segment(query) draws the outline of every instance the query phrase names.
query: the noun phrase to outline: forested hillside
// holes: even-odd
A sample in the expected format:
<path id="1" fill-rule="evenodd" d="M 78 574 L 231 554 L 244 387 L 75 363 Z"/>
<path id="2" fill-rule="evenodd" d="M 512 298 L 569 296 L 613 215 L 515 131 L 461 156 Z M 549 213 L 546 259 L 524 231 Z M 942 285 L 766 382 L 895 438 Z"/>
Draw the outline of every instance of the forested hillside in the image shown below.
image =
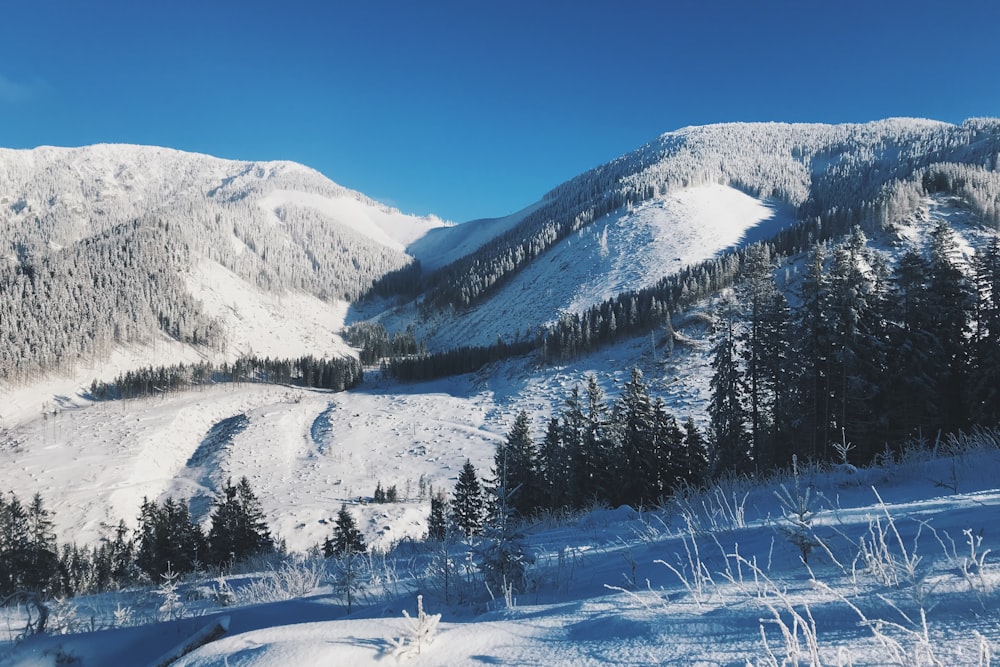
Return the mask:
<path id="1" fill-rule="evenodd" d="M 522 222 L 467 257 L 446 266 L 428 280 L 427 303 L 432 306 L 464 308 L 481 300 L 553 245 L 616 209 L 656 198 L 680 189 L 711 183 L 733 186 L 757 197 L 778 199 L 795 207 L 800 220 L 814 224 L 813 233 L 825 236 L 848 231 L 854 223 L 875 227 L 911 212 L 916 202 L 914 182 L 932 164 L 945 181 L 958 185 L 996 225 L 1000 187 L 996 174 L 1000 144 L 1000 122 L 993 120 L 971 120 L 957 126 L 937 122 L 908 119 L 892 119 L 859 125 L 726 124 L 689 128 L 666 134 L 631 153 L 585 173 L 552 190 Z"/>
<path id="2" fill-rule="evenodd" d="M 355 300 L 388 274 L 404 271 L 414 263 L 393 235 L 406 240 L 441 222 L 405 216 L 335 184 L 313 170 L 288 162 L 257 163 L 237 162 L 153 147 L 104 145 L 77 149 L 40 148 L 30 151 L 0 150 L 0 342 L 0 380 L 25 380 L 35 373 L 107 355 L 112 346 L 145 341 L 164 334 L 177 341 L 212 348 L 225 348 L 227 331 L 203 312 L 186 279 L 200 262 L 215 262 L 233 272 L 252 290 L 267 292 L 300 291 L 328 300 Z"/>

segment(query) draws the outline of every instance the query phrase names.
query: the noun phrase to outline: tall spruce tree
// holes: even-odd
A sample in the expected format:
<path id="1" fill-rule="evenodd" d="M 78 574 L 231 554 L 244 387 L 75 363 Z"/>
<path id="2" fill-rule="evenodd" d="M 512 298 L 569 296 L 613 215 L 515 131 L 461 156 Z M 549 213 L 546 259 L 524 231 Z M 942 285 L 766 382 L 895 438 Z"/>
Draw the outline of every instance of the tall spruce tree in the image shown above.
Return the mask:
<path id="1" fill-rule="evenodd" d="M 965 427 L 968 422 L 967 406 L 968 344 L 971 332 L 970 323 L 974 301 L 971 286 L 961 266 L 961 253 L 954 231 L 948 223 L 942 220 L 934 228 L 931 234 L 929 261 L 928 297 L 925 303 L 933 326 L 932 330 L 939 342 L 941 355 L 934 365 L 938 384 L 938 400 L 941 406 L 941 427 L 946 431 L 952 431 Z"/>
<path id="2" fill-rule="evenodd" d="M 536 447 L 530 433 L 530 420 L 526 412 L 522 410 L 517 415 L 505 441 L 497 446 L 494 459 L 495 484 L 504 486 L 509 490 L 512 497 L 512 509 L 523 518 L 529 516 L 537 509 L 540 493 L 538 481 L 538 456 Z"/>
<path id="3" fill-rule="evenodd" d="M 976 311 L 977 319 L 976 334 L 971 352 L 970 371 L 972 378 L 969 390 L 970 415 L 975 424 L 992 425 L 1000 423 L 1000 239 L 994 237 L 986 248 L 977 253 L 975 263 L 975 287 L 977 303 Z"/>
<path id="4" fill-rule="evenodd" d="M 485 512 L 485 501 L 483 489 L 474 466 L 467 459 L 460 473 L 453 494 L 451 509 L 453 521 L 466 537 L 471 537 L 479 534 L 482 528 Z"/>
<path id="5" fill-rule="evenodd" d="M 445 540 L 448 534 L 447 504 L 447 500 L 443 492 L 439 491 L 431 495 L 430 504 L 430 511 L 428 521 L 428 540 L 439 542 Z"/>
<path id="6" fill-rule="evenodd" d="M 784 407 L 781 393 L 784 388 L 781 378 L 784 364 L 788 354 L 788 306 L 773 277 L 774 265 L 770 247 L 762 243 L 749 247 L 736 293 L 746 323 L 739 335 L 741 353 L 744 363 L 747 388 L 748 422 L 751 457 L 757 468 L 774 466 L 785 454 L 776 450 L 777 429 L 781 425 L 779 407 Z"/>
<path id="7" fill-rule="evenodd" d="M 50 512 L 45 508 L 40 493 L 35 493 L 27 510 L 27 518 L 29 537 L 27 545 L 26 567 L 23 584 L 26 589 L 46 596 L 51 590 L 58 576 L 59 561 L 57 544 Z"/>
<path id="8" fill-rule="evenodd" d="M 264 515 L 259 501 L 250 486 L 248 479 L 244 476 L 239 481 L 237 485 L 233 485 L 231 480 L 227 480 L 221 494 L 215 501 L 208 538 L 209 554 L 212 562 L 216 564 L 235 563 L 257 554 L 268 552 L 274 548 L 274 542 L 264 519 Z"/>
<path id="9" fill-rule="evenodd" d="M 367 550 L 367 546 L 361 533 L 353 517 L 345 504 L 342 504 L 336 518 L 332 536 L 325 540 L 323 550 L 326 557 L 340 557 L 346 554 L 364 554 Z"/>
<path id="10" fill-rule="evenodd" d="M 830 286 L 826 271 L 827 248 L 818 244 L 813 247 L 807 262 L 807 269 L 799 289 L 800 306 L 793 318 L 793 353 L 789 360 L 792 365 L 790 376 L 799 379 L 795 392 L 798 402 L 796 413 L 802 415 L 797 429 L 802 445 L 798 453 L 812 460 L 828 460 L 830 455 L 830 389 L 833 358 L 831 349 Z"/>
<path id="11" fill-rule="evenodd" d="M 746 409 L 745 405 L 746 385 L 740 362 L 736 328 L 736 307 L 731 301 L 723 304 L 719 319 L 720 329 L 712 360 L 713 375 L 710 381 L 711 397 L 709 407 L 716 457 L 715 465 L 716 473 L 729 472 L 745 473 L 750 471 L 751 463 L 746 424 Z"/>
<path id="12" fill-rule="evenodd" d="M 667 468 L 669 455 L 663 439 L 658 436 L 653 411 L 653 405 L 641 370 L 634 366 L 630 379 L 623 388 L 620 398 L 616 401 L 612 417 L 617 424 L 621 439 L 621 446 L 617 459 L 613 464 L 614 469 L 619 472 L 619 484 L 610 486 L 615 489 L 614 502 L 637 505 L 654 500 L 663 492 L 663 471 Z"/>
<path id="13" fill-rule="evenodd" d="M 549 509 L 569 506 L 571 502 L 569 493 L 572 477 L 572 463 L 562 439 L 563 429 L 558 417 L 552 417 L 548 423 L 543 441 L 539 450 L 539 470 L 541 497 L 540 506 Z"/>

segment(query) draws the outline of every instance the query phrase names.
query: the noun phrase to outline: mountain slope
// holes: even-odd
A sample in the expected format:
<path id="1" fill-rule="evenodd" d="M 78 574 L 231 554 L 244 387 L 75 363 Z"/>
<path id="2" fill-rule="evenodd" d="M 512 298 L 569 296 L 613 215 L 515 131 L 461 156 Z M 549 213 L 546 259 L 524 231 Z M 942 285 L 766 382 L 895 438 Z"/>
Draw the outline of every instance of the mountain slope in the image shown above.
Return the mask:
<path id="1" fill-rule="evenodd" d="M 941 163 L 976 165 L 995 172 L 1000 156 L 1000 120 L 970 120 L 958 126 L 917 119 L 891 119 L 864 124 L 836 125 L 760 123 L 737 123 L 688 128 L 668 133 L 626 155 L 587 172 L 555 188 L 517 224 L 473 253 L 444 267 L 428 280 L 427 303 L 438 308 L 465 308 L 482 300 L 555 244 L 622 207 L 656 199 L 691 186 L 716 183 L 734 187 L 756 197 L 777 199 L 794 207 L 799 220 L 818 220 L 843 232 L 854 223 L 880 224 L 898 212 L 890 207 L 899 203 L 898 188 L 925 168 Z"/>
<path id="2" fill-rule="evenodd" d="M 403 250 L 411 240 L 444 223 L 436 219 L 407 216 L 335 184 L 311 169 L 290 162 L 237 162 L 153 147 L 102 145 L 76 149 L 42 148 L 29 151 L 0 150 L 0 339 L 0 380 L 23 381 L 49 369 L 68 369 L 85 361 L 106 358 L 118 347 L 170 339 L 208 352 L 225 351 L 230 356 L 251 351 L 235 330 L 253 314 L 240 312 L 239 298 L 220 304 L 216 297 L 224 282 L 229 293 L 279 304 L 278 320 L 296 319 L 301 298 L 310 297 L 330 304 L 355 299 L 392 272 L 404 271 L 414 262 Z M 260 348 L 283 338 L 279 331 L 257 343 Z M 327 317 L 320 332 L 339 325 Z M 283 294 L 295 295 L 284 308 L 279 305 Z M 320 310 L 339 312 L 336 306 L 319 305 Z M 324 353 L 299 346 L 299 353 Z"/>

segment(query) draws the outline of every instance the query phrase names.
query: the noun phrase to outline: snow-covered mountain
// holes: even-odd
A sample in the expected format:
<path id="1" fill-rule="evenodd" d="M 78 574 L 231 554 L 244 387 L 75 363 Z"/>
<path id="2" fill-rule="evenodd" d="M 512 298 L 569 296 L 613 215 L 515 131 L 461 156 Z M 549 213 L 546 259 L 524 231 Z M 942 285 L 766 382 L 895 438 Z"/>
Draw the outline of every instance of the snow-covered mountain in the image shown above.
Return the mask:
<path id="1" fill-rule="evenodd" d="M 0 292 L 0 341 L 0 381 L 24 381 L 46 371 L 71 369 L 141 345 L 164 344 L 181 360 L 222 351 L 231 358 L 241 354 L 341 354 L 345 351 L 331 333 L 341 325 L 346 302 L 358 298 L 388 274 L 405 270 L 413 263 L 404 246 L 443 222 L 406 215 L 337 185 L 312 169 L 289 162 L 237 162 L 161 148 L 121 145 L 102 145 L 73 149 L 0 150 L 0 281 L 7 288 Z"/>
<path id="2" fill-rule="evenodd" d="M 960 266 L 995 236 L 1000 219 L 1000 120 L 974 120 L 958 125 L 896 118 L 861 125 L 728 124 L 678 130 L 558 186 L 540 201 L 510 216 L 455 225 L 406 215 L 336 185 L 308 167 L 286 162 L 235 162 L 159 148 L 116 146 L 0 152 L 0 462 L 6 489 L 25 499 L 42 494 L 60 540 L 94 545 L 111 537 L 120 518 L 133 527 L 142 498 L 187 500 L 196 521 L 207 523 L 211 502 L 228 479 L 246 476 L 259 494 L 266 521 L 292 551 L 306 551 L 328 536 L 338 506 L 349 502 L 370 545 L 381 548 L 424 535 L 431 490 L 450 489 L 465 460 L 485 474 L 518 412 L 527 410 L 537 439 L 588 373 L 613 398 L 637 366 L 673 415 L 705 427 L 715 300 L 731 287 L 740 248 L 767 240 L 783 258 L 777 282 L 793 299 L 806 270 L 803 250 L 819 239 L 837 241 L 856 224 L 869 234 L 865 262 L 892 264 L 904 251 L 926 251 L 937 220 L 948 220 L 958 239 Z M 340 394 L 289 386 L 224 384 L 132 400 L 93 400 L 87 389 L 93 379 L 110 380 L 123 370 L 253 355 L 274 357 L 355 355 L 340 336 L 345 322 L 377 321 L 391 333 L 408 331 L 433 351 L 531 340 L 533 354 L 508 355 L 470 373 L 427 382 L 401 383 L 371 368 L 362 387 Z M 606 525 L 628 524 L 628 540 L 588 524 L 568 538 L 562 528 L 537 542 L 552 540 L 551 561 L 573 563 L 594 548 L 585 531 L 616 547 L 599 546 L 600 577 L 617 571 L 635 552 L 653 558 L 666 536 L 638 537 L 643 514 Z M 619 333 L 572 353 L 546 356 L 560 334 L 598 335 L 605 308 Z M 783 510 L 765 488 L 754 519 L 740 530 L 763 529 Z M 367 504 L 377 484 L 398 489 L 401 503 Z M 653 324 L 638 326 L 637 304 L 651 296 L 656 308 Z M 572 584 L 581 598 L 599 595 L 607 581 Z M 753 532 L 754 557 L 771 559 L 765 540 Z M 903 485 L 894 511 L 907 511 L 913 485 Z M 971 484 L 995 505 L 993 488 L 978 476 Z M 596 617 L 584 608 L 571 616 L 586 630 Z M 883 511 L 869 499 L 851 498 L 865 511 Z M 920 484 L 937 489 L 949 483 L 923 476 Z M 721 491 L 710 502 L 743 502 Z M 621 638 L 605 641 L 610 656 Z"/>

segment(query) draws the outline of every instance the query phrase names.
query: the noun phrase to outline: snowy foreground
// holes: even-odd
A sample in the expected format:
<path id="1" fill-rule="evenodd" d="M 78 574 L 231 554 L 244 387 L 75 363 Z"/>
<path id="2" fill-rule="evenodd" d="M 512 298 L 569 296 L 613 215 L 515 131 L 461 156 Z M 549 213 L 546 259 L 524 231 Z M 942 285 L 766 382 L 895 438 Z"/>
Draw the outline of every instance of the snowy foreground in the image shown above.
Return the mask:
<path id="1" fill-rule="evenodd" d="M 222 635 L 172 663 L 189 667 L 346 664 L 505 665 L 664 664 L 687 665 L 987 665 L 1000 644 L 1000 568 L 995 563 L 1000 487 L 995 479 L 1000 457 L 995 433 L 964 442 L 952 441 L 874 469 L 806 470 L 761 484 L 733 480 L 704 493 L 691 494 L 655 511 L 608 509 L 528 527 L 527 542 L 536 557 L 528 592 L 492 600 L 472 568 L 462 568 L 469 546 L 459 542 L 449 548 L 458 570 L 449 583 L 448 598 L 435 568 L 442 561 L 443 547 L 406 542 L 365 566 L 366 587 L 349 615 L 321 559 L 275 564 L 251 574 L 188 581 L 178 589 L 178 601 L 168 606 L 163 591 L 129 591 L 68 601 L 53 607 L 52 635 L 12 642 L 24 622 L 24 609 L 8 609 L 0 624 L 0 665 L 153 665 L 201 631 L 211 632 L 224 616 Z M 417 594 L 429 616 L 418 622 Z"/>

